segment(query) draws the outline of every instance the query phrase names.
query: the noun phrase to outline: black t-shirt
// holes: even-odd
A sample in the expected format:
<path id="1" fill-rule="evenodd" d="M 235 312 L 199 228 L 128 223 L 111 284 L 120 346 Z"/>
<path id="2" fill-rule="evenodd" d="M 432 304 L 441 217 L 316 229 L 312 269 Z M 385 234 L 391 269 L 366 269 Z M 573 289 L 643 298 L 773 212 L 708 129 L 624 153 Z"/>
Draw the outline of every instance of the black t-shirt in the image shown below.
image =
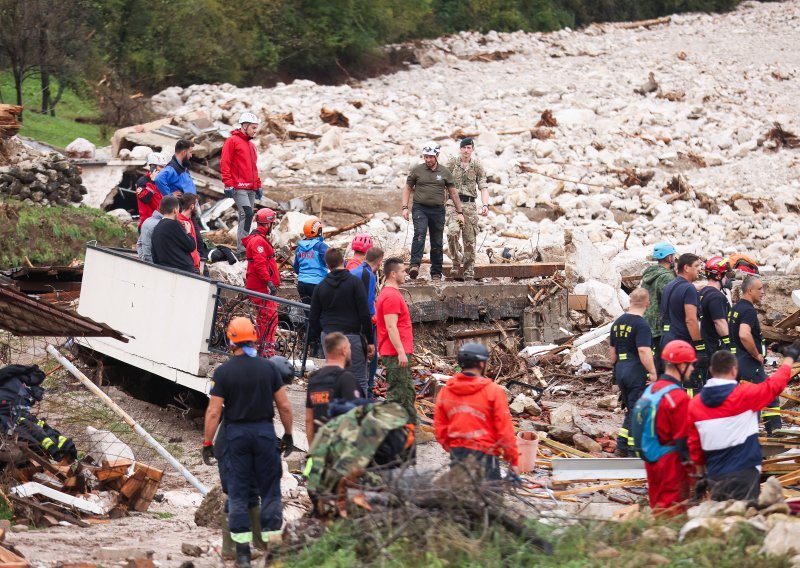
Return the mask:
<path id="1" fill-rule="evenodd" d="M 328 406 L 335 399 L 354 400 L 362 397 L 356 378 L 351 372 L 334 365 L 327 365 L 310 376 L 307 389 L 306 407 L 314 410 L 314 420 L 324 422 L 328 420 Z"/>
<path id="2" fill-rule="evenodd" d="M 669 325 L 669 336 L 673 339 L 681 339 L 691 343 L 692 339 L 685 321 L 685 305 L 699 306 L 699 295 L 694 285 L 681 276 L 678 276 L 665 287 L 662 294 L 661 307 L 662 319 L 665 326 Z"/>
<path id="3" fill-rule="evenodd" d="M 730 307 L 727 297 L 719 290 L 712 286 L 707 286 L 700 291 L 700 313 L 701 335 L 706 344 L 714 350 L 719 349 L 721 338 L 717 332 L 714 323 L 715 320 L 727 320 L 728 314 Z"/>
<path id="4" fill-rule="evenodd" d="M 639 347 L 651 347 L 652 336 L 650 328 L 646 321 L 642 316 L 626 313 L 617 319 L 612 326 L 610 337 L 611 346 L 615 348 L 617 355 L 619 361 L 631 361 L 640 362 L 638 351 Z"/>
<path id="5" fill-rule="evenodd" d="M 740 369 L 740 373 L 743 373 L 743 365 L 749 369 L 754 365 L 759 366 L 758 362 L 745 350 L 740 338 L 740 328 L 741 324 L 749 324 L 756 349 L 763 356 L 765 353 L 760 325 L 755 307 L 748 300 L 741 300 L 734 305 L 729 314 L 729 331 L 733 341 L 737 349 L 737 358 L 739 362 Z"/>
<path id="6" fill-rule="evenodd" d="M 250 357 L 246 355 L 239 355 L 233 357 L 214 370 L 210 395 L 224 398 L 225 410 L 225 420 L 229 422 L 249 422 L 272 421 L 274 417 L 274 393 L 284 386 L 281 376 L 275 366 L 268 360 L 258 357 Z"/>

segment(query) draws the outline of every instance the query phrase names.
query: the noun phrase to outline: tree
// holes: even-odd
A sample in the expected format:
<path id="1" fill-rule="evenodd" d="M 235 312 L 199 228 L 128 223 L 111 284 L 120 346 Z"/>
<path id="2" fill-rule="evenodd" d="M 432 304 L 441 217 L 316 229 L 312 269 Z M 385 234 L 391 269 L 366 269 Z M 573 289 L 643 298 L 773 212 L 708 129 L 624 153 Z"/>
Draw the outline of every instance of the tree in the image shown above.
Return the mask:
<path id="1" fill-rule="evenodd" d="M 21 2 L 17 0 L 0 0 L 0 50 L 11 68 L 15 84 L 17 105 L 23 106 L 23 84 L 25 79 L 35 73 L 34 51 L 33 47 L 35 38 L 34 16 L 28 2 Z M 22 114 L 18 120 L 23 121 Z"/>

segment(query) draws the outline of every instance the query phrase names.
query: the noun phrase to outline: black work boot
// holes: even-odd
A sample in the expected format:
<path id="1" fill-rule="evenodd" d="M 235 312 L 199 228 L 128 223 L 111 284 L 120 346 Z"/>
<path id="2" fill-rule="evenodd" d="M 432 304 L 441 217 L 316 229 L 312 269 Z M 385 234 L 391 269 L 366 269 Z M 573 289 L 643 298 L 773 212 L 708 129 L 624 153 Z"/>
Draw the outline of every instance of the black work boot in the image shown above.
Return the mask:
<path id="1" fill-rule="evenodd" d="M 419 266 L 415 265 L 411 265 L 408 272 L 409 277 L 413 280 L 414 280 L 418 277 L 419 271 Z"/>
<path id="2" fill-rule="evenodd" d="M 236 543 L 236 562 L 235 564 L 236 568 L 251 568 L 251 554 L 250 547 L 249 543 Z"/>

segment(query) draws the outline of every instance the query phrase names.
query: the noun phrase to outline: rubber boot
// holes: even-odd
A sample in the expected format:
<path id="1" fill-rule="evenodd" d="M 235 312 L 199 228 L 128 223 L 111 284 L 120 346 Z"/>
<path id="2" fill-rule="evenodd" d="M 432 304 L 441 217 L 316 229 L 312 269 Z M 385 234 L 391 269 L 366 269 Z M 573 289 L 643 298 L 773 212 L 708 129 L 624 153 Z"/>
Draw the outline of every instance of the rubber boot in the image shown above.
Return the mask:
<path id="1" fill-rule="evenodd" d="M 248 511 L 249 513 L 251 531 L 253 534 L 253 543 L 255 547 L 261 550 L 267 550 L 267 545 L 262 541 L 261 534 L 262 530 L 260 522 L 260 506 L 250 508 Z"/>
<path id="2" fill-rule="evenodd" d="M 250 547 L 249 543 L 236 543 L 236 562 L 235 564 L 236 568 L 251 568 L 251 554 Z"/>
<path id="3" fill-rule="evenodd" d="M 222 533 L 223 537 L 222 542 L 222 558 L 228 560 L 233 560 L 236 556 L 236 552 L 233 540 L 232 540 L 229 526 L 227 513 L 223 512 L 221 514 L 220 525 L 222 529 Z"/>

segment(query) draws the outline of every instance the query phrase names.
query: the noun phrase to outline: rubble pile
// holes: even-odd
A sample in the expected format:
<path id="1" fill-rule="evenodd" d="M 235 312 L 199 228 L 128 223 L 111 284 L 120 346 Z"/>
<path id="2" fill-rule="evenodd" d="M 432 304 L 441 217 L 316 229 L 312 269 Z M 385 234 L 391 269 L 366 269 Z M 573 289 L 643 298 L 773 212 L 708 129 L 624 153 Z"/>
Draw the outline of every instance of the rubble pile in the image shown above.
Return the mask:
<path id="1" fill-rule="evenodd" d="M 48 205 L 52 204 L 65 206 L 74 203 L 80 203 L 87 191 L 82 182 L 80 169 L 68 159 L 56 153 L 44 155 L 14 139 L 10 139 L 0 143 L 0 198 L 7 197 L 24 201 L 29 204 Z"/>
<path id="2" fill-rule="evenodd" d="M 651 28 L 608 25 L 549 33 L 465 33 L 420 44 L 417 60 L 408 70 L 353 85 L 323 86 L 305 80 L 269 88 L 240 88 L 227 84 L 169 88 L 152 98 L 155 111 L 180 117 L 205 108 L 213 121 L 232 125 L 244 109 L 266 116 L 292 113 L 294 127 L 320 138 L 280 138 L 265 127 L 259 142 L 259 168 L 268 185 L 293 183 L 373 187 L 399 203 L 399 190 L 410 167 L 418 161 L 419 145 L 430 138 L 442 141 L 444 159 L 457 155 L 457 137 L 476 135 L 476 153 L 489 174 L 492 213 L 481 221 L 483 249 L 509 250 L 515 259 L 564 260 L 565 233 L 580 234 L 600 252 L 592 261 L 584 292 L 602 299 L 603 309 L 614 316 L 624 307 L 607 275 L 625 263 L 617 257 L 643 260 L 654 241 L 671 239 L 681 251 L 708 253 L 751 251 L 768 268 L 787 269 L 798 252 L 797 155 L 784 134 L 799 131 L 789 83 L 796 82 L 792 52 L 778 56 L 774 42 L 791 42 L 791 23 L 800 13 L 797 3 L 764 4 L 744 3 L 733 13 L 721 15 L 691 14 L 674 16 Z M 342 116 L 334 127 L 320 119 L 320 110 Z M 671 192 L 671 181 L 680 173 L 683 191 Z M 724 41 L 725 65 L 707 54 L 721 50 Z M 399 235 L 406 232 L 406 223 L 390 218 Z M 770 36 L 770 43 L 755 39 Z"/>

